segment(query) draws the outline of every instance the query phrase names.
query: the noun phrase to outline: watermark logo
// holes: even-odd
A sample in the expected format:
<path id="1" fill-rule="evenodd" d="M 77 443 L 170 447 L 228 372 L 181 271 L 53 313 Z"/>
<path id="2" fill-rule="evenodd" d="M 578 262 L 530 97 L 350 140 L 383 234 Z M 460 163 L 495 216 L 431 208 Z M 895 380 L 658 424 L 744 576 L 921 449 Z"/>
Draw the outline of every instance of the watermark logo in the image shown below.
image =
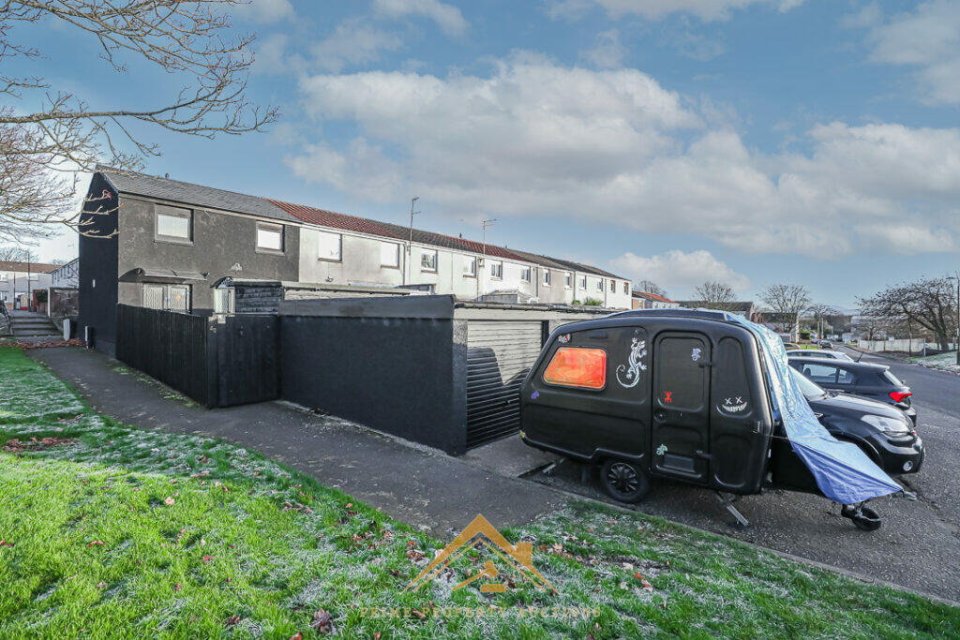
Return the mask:
<path id="1" fill-rule="evenodd" d="M 473 549 L 488 556 L 479 570 L 456 585 L 454 591 L 479 582 L 480 593 L 504 593 L 509 587 L 508 582 L 502 578 L 515 576 L 531 583 L 541 590 L 555 593 L 556 589 L 534 566 L 532 558 L 532 544 L 524 540 L 512 545 L 483 515 L 477 515 L 471 523 L 430 562 L 406 587 L 406 591 L 416 591 L 448 569 L 453 562 Z"/>

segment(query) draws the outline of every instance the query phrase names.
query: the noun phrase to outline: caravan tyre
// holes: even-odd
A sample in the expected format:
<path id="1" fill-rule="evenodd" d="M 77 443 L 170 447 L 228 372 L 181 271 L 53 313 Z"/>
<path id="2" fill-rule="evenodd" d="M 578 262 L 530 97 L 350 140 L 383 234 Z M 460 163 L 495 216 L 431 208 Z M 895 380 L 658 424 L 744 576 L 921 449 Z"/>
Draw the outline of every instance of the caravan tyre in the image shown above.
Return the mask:
<path id="1" fill-rule="evenodd" d="M 635 503 L 640 501 L 648 494 L 650 487 L 649 480 L 644 472 L 640 469 L 638 465 L 620 460 L 611 459 L 604 462 L 601 468 L 601 482 L 606 493 L 615 500 L 626 503 Z"/>

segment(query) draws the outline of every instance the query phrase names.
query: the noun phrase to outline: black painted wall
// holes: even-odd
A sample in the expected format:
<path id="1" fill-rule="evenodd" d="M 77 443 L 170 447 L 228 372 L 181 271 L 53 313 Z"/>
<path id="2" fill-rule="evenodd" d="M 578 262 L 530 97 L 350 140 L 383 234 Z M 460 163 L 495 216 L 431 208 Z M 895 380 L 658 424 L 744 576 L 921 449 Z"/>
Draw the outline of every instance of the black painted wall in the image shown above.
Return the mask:
<path id="1" fill-rule="evenodd" d="M 112 355 L 115 353 L 116 333 L 116 309 L 118 290 L 118 237 L 108 237 L 117 227 L 117 216 L 118 196 L 100 174 L 95 174 L 91 182 L 80 220 L 81 230 L 79 241 L 79 298 L 78 336 L 83 339 L 85 327 L 91 327 L 95 333 L 95 347 Z M 104 213 L 95 214 L 98 210 Z"/>
<path id="2" fill-rule="evenodd" d="M 120 235 L 118 262 L 120 275 L 138 267 L 179 270 L 208 274 L 205 281 L 192 284 L 192 306 L 195 313 L 209 313 L 213 308 L 212 284 L 224 276 L 286 281 L 297 281 L 299 270 L 299 227 L 285 225 L 284 254 L 260 252 L 256 250 L 256 218 L 212 212 L 201 209 L 193 209 L 193 244 L 180 244 L 155 240 L 154 202 L 123 195 L 120 216 Z M 142 306 L 142 290 L 140 284 L 123 282 L 119 288 L 119 303 Z M 231 269 L 238 262 L 243 270 L 238 272 Z"/>
<path id="3" fill-rule="evenodd" d="M 375 317 L 376 311 L 370 311 L 377 303 L 366 305 L 364 301 L 331 301 L 330 307 L 338 307 L 344 313 L 319 316 L 287 314 L 281 309 L 281 397 L 307 407 L 324 411 L 409 440 L 425 444 L 455 455 L 466 451 L 465 365 L 464 331 L 453 319 L 451 298 L 447 317 Z"/>

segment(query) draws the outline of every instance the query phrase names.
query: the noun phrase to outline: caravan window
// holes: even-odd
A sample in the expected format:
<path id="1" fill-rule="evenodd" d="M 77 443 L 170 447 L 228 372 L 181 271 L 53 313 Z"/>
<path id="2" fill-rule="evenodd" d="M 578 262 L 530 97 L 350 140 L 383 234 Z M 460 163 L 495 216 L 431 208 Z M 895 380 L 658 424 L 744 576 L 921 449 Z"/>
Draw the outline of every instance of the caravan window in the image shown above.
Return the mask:
<path id="1" fill-rule="evenodd" d="M 605 350 L 592 348 L 562 347 L 557 350 L 543 374 L 543 379 L 546 384 L 594 390 L 601 390 L 605 388 L 607 355 Z"/>

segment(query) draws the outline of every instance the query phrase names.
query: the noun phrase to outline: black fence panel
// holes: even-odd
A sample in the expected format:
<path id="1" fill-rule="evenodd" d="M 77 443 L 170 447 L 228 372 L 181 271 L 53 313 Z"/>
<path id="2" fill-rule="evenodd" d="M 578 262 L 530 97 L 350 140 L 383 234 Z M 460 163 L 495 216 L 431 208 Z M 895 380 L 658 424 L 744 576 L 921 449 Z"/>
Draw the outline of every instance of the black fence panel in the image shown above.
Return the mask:
<path id="1" fill-rule="evenodd" d="M 239 314 L 225 317 L 214 321 L 218 362 L 217 372 L 218 382 L 218 406 L 222 407 L 273 400 L 280 397 L 279 336 L 279 318 L 274 315 L 247 315 Z"/>
<path id="2" fill-rule="evenodd" d="M 117 359 L 157 379 L 205 406 L 217 406 L 216 390 L 211 388 L 211 375 L 209 343 L 209 319 L 204 317 L 124 305 L 117 305 Z"/>

